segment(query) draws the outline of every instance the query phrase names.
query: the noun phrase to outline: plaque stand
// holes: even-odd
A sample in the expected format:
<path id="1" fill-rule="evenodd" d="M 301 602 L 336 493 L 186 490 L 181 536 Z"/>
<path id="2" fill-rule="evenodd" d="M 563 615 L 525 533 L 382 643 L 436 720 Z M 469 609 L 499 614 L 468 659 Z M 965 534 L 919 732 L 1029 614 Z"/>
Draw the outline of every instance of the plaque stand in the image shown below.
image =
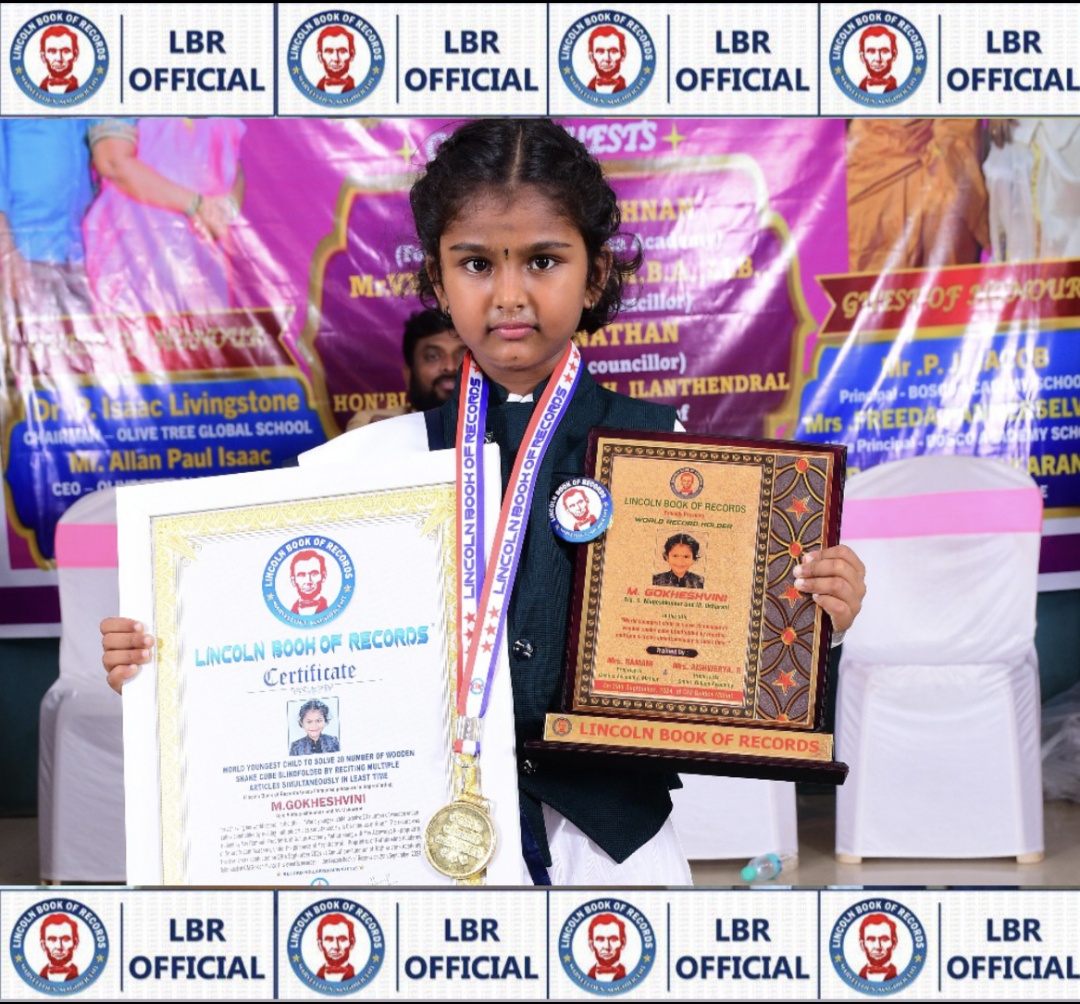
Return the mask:
<path id="1" fill-rule="evenodd" d="M 698 753 L 687 751 L 666 751 L 662 755 L 632 747 L 607 747 L 587 743 L 553 742 L 545 740 L 532 740 L 525 743 L 526 750 L 547 762 L 566 765 L 580 764 L 582 760 L 596 758 L 619 769 L 646 770 L 670 773 L 687 773 L 811 783 L 838 786 L 845 782 L 849 769 L 847 764 L 838 761 L 818 762 L 779 757 Z"/>

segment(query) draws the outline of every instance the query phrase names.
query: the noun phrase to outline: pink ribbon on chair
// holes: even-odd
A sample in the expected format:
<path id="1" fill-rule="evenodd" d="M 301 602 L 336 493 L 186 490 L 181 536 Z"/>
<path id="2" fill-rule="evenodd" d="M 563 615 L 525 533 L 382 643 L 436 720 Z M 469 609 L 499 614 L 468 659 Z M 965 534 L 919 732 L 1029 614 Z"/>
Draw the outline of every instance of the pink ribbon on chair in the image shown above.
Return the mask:
<path id="1" fill-rule="evenodd" d="M 89 524 L 61 523 L 56 527 L 55 542 L 55 553 L 57 566 L 67 568 L 116 568 L 118 563 L 117 524 Z"/>
<path id="2" fill-rule="evenodd" d="M 847 499 L 843 505 L 840 535 L 844 541 L 948 535 L 1041 532 L 1043 506 L 1040 491 L 1029 488 L 949 492 L 866 499 Z"/>

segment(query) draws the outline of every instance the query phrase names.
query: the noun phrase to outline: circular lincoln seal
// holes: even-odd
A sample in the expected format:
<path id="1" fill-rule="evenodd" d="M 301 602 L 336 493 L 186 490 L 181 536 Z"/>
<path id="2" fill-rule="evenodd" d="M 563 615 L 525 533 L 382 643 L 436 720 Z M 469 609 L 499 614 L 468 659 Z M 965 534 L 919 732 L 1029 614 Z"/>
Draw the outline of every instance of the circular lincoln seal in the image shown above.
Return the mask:
<path id="1" fill-rule="evenodd" d="M 676 498 L 691 499 L 700 494 L 703 489 L 704 483 L 703 475 L 697 469 L 690 467 L 684 467 L 676 471 L 672 476 L 669 483 L 671 489 Z"/>
<path id="2" fill-rule="evenodd" d="M 583 543 L 597 538 L 606 531 L 611 522 L 613 507 L 610 493 L 604 485 L 590 478 L 579 477 L 568 480 L 558 487 L 549 503 L 548 511 L 551 528 L 557 536 L 572 543 Z"/>
<path id="3" fill-rule="evenodd" d="M 598 10 L 579 17 L 566 31 L 559 46 L 558 55 L 559 74 L 573 94 L 587 103 L 601 107 L 619 106 L 634 101 L 649 85 L 656 73 L 656 50 L 651 35 L 643 24 L 629 15 L 616 10 Z"/>
<path id="4" fill-rule="evenodd" d="M 288 73 L 296 87 L 310 100 L 328 107 L 345 107 L 363 100 L 376 88 L 385 71 L 385 52 L 381 38 L 375 28 L 357 13 L 343 10 L 328 10 L 307 18 L 294 32 L 287 48 Z"/>
<path id="5" fill-rule="evenodd" d="M 917 979 L 925 964 L 927 948 L 926 933 L 919 919 L 901 903 L 887 898 L 864 900 L 851 906 L 837 920 L 830 935 L 829 950 L 834 970 L 847 985 L 864 994 L 875 996 L 890 995 L 903 989 Z"/>
<path id="6" fill-rule="evenodd" d="M 306 535 L 287 541 L 274 552 L 266 566 L 262 585 L 265 603 L 278 619 L 294 627 L 313 628 L 330 622 L 342 612 L 351 600 L 355 589 L 355 569 L 349 554 L 335 541 L 319 535 Z"/>
<path id="7" fill-rule="evenodd" d="M 653 927 L 643 913 L 627 902 L 612 898 L 598 898 L 582 904 L 565 921 L 559 935 L 559 955 L 563 970 L 576 985 L 594 994 L 608 996 L 627 992 L 645 980 L 652 968 L 656 953 L 656 939 Z"/>
<path id="8" fill-rule="evenodd" d="M 109 65 L 109 51 L 104 35 L 94 23 L 79 13 L 64 9 L 40 12 L 15 31 L 9 55 L 11 73 L 23 93 L 39 104 L 58 109 L 69 108 L 85 101 L 100 89 L 106 78 Z"/>
<path id="9" fill-rule="evenodd" d="M 365 907 L 354 901 L 338 897 L 328 897 L 311 904 L 295 919 L 289 931 L 287 945 L 289 961 L 293 971 L 305 986 L 324 994 L 338 996 L 354 993 L 371 981 L 379 973 L 385 953 L 385 940 L 380 923 Z"/>
<path id="10" fill-rule="evenodd" d="M 109 955 L 109 940 L 104 924 L 94 911 L 80 902 L 63 896 L 34 904 L 22 913 L 12 929 L 10 940 L 10 954 L 13 966 L 23 981 L 35 990 L 50 995 L 68 995 L 81 992 L 95 982 L 105 969 Z"/>
<path id="11" fill-rule="evenodd" d="M 553 730 L 556 735 L 563 736 L 569 735 L 573 729 L 572 721 L 566 717 L 557 717 L 553 724 Z"/>
<path id="12" fill-rule="evenodd" d="M 887 10 L 869 10 L 849 18 L 835 35 L 829 53 L 831 75 L 841 90 L 852 100 L 867 107 L 884 107 L 898 104 L 912 95 L 926 76 L 927 52 L 925 43 L 917 27 L 904 17 Z"/>

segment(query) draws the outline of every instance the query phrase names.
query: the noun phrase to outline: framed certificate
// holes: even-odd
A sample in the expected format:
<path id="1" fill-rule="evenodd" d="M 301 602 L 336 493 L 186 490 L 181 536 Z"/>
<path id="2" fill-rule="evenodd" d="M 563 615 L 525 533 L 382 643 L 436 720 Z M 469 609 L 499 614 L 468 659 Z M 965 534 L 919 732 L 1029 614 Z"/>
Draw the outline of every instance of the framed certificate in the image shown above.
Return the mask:
<path id="1" fill-rule="evenodd" d="M 155 662 L 124 687 L 128 878 L 131 884 L 203 885 L 426 884 L 448 882 L 424 858 L 425 829 L 436 812 L 464 793 L 489 802 L 499 838 L 485 880 L 517 885 L 521 876 L 512 702 L 504 653 L 487 716 L 480 779 L 452 756 L 456 668 L 455 477 L 452 451 L 366 464 L 362 470 L 294 469 L 123 489 L 118 496 L 122 609 L 156 634 Z M 497 480 L 485 505 L 498 506 Z"/>
<path id="2" fill-rule="evenodd" d="M 562 710 L 547 717 L 543 751 L 566 755 L 596 752 L 672 770 L 842 783 L 847 767 L 832 760 L 832 737 L 823 731 L 831 623 L 810 596 L 795 589 L 793 571 L 806 553 L 838 543 L 844 447 L 600 429 L 592 433 L 589 465 L 593 477 L 610 491 L 612 516 L 607 532 L 579 550 Z"/>

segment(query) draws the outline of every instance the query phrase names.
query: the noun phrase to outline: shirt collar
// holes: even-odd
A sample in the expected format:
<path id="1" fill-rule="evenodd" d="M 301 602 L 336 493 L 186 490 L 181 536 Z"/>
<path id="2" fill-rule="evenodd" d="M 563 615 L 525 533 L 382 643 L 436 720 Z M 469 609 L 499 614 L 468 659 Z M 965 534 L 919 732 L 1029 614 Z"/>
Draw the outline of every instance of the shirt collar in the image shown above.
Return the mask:
<path id="1" fill-rule="evenodd" d="M 532 404 L 540 398 L 551 377 L 549 375 L 537 384 L 531 391 L 524 394 L 515 394 L 510 392 L 505 388 L 487 377 L 491 392 L 491 401 L 493 405 L 524 403 Z"/>

